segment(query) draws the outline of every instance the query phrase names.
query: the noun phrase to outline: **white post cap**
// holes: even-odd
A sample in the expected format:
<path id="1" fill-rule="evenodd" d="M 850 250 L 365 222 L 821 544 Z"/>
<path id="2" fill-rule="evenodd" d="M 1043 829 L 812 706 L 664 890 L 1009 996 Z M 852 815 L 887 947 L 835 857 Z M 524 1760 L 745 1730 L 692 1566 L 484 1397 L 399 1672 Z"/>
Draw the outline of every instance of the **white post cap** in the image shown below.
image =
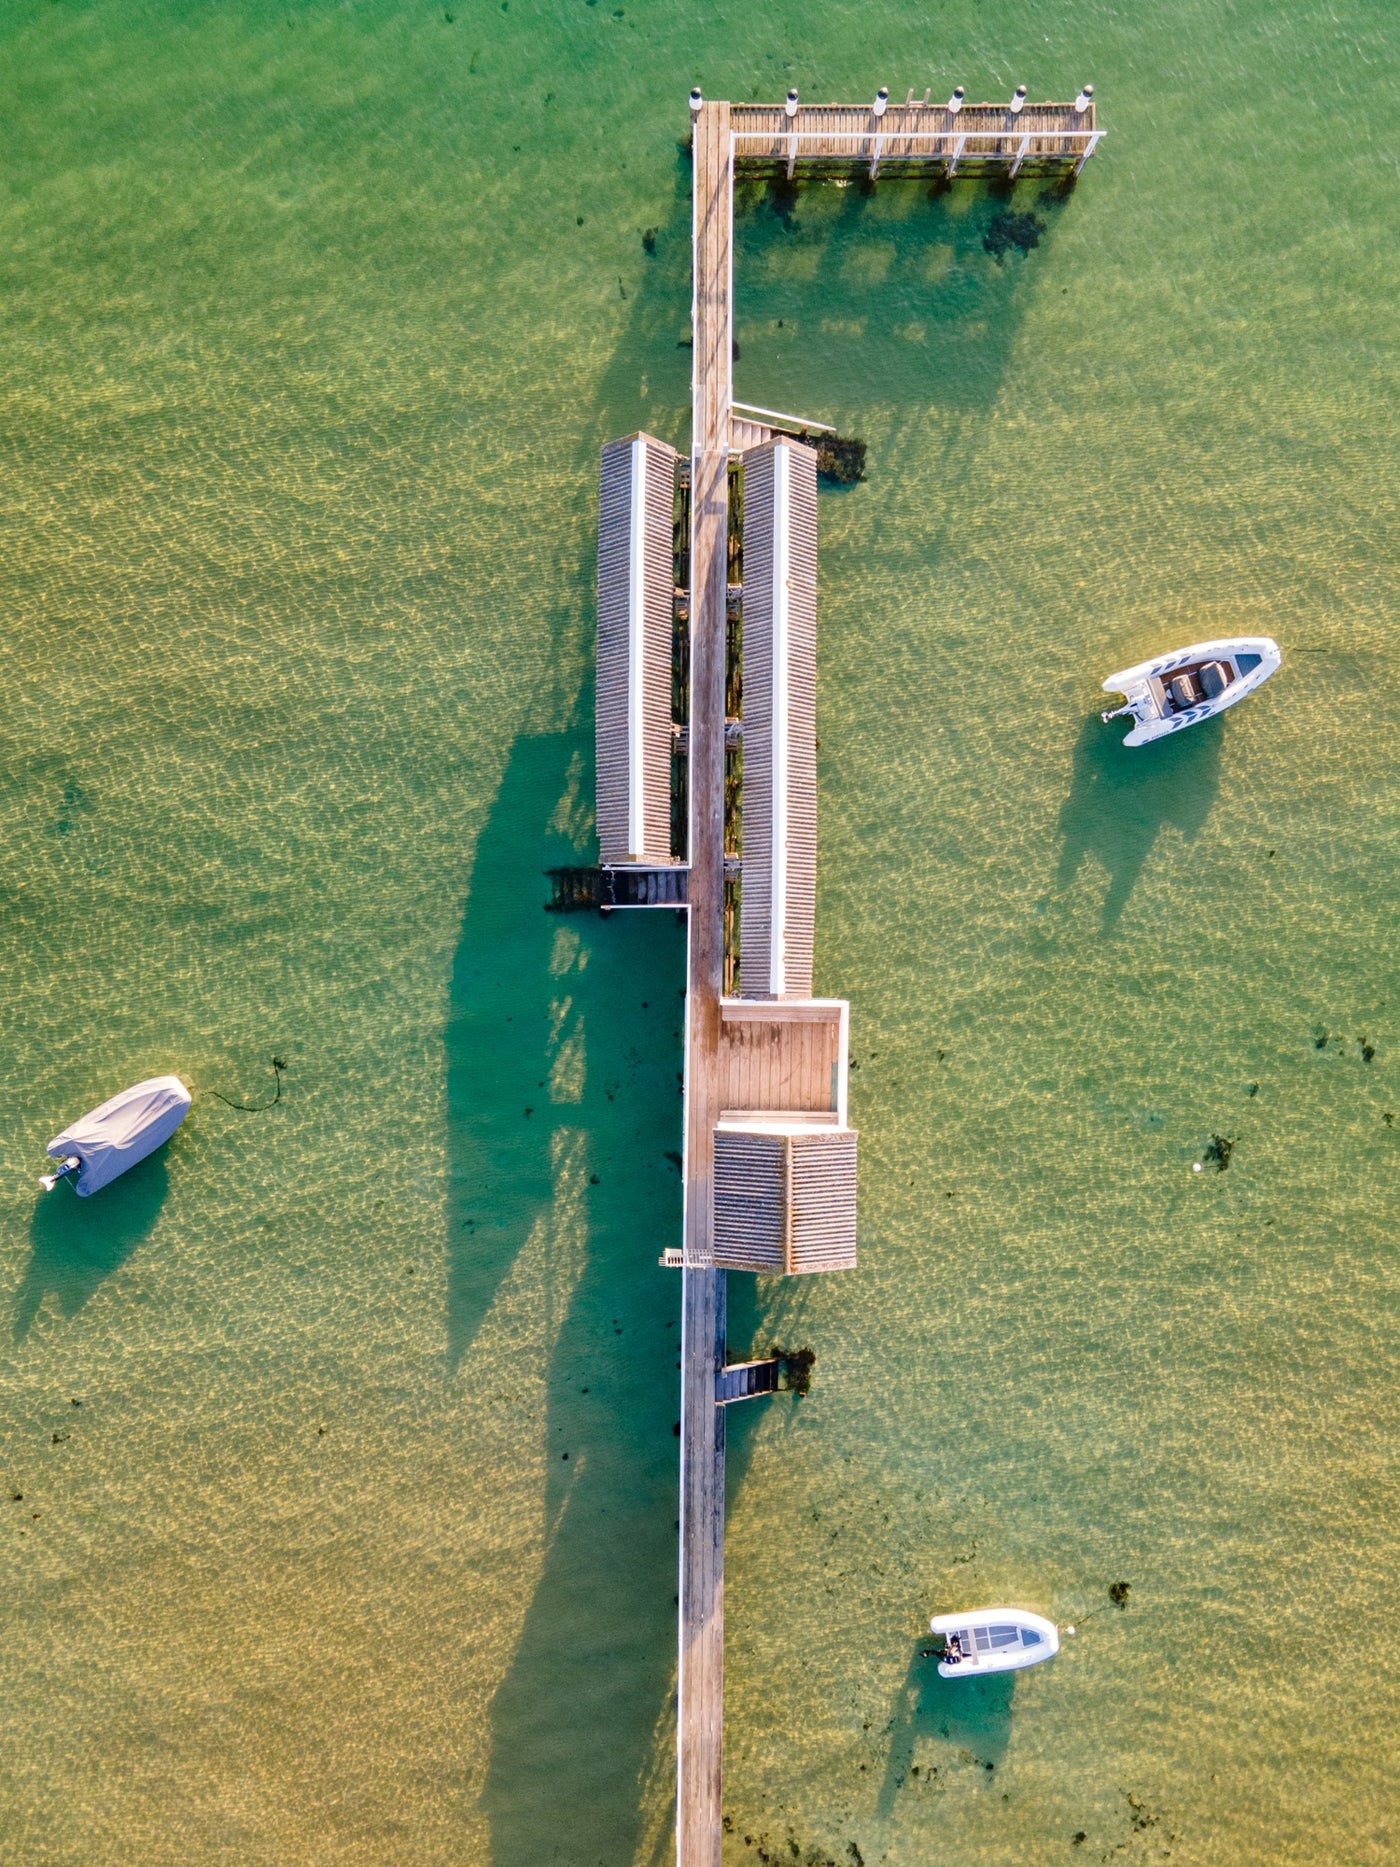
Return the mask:
<path id="1" fill-rule="evenodd" d="M 960 110 L 964 101 L 965 93 L 964 88 L 960 85 L 953 90 L 946 107 L 951 114 L 957 114 Z"/>
<path id="2" fill-rule="evenodd" d="M 888 91 L 887 87 L 882 86 L 878 91 L 872 107 L 873 114 L 878 118 L 883 117 L 888 104 Z"/>
<path id="3" fill-rule="evenodd" d="M 790 119 L 794 118 L 797 112 L 799 101 L 799 94 L 797 89 L 794 87 L 789 89 L 784 105 L 785 115 Z"/>
<path id="4" fill-rule="evenodd" d="M 1082 88 L 1076 98 L 1073 107 L 1076 113 L 1082 115 L 1089 107 L 1093 100 L 1094 88 L 1092 84 L 1086 84 Z"/>
<path id="5" fill-rule="evenodd" d="M 1026 102 L 1027 92 L 1026 86 L 1022 84 L 1017 86 L 1009 107 L 1013 114 L 1019 114 Z"/>

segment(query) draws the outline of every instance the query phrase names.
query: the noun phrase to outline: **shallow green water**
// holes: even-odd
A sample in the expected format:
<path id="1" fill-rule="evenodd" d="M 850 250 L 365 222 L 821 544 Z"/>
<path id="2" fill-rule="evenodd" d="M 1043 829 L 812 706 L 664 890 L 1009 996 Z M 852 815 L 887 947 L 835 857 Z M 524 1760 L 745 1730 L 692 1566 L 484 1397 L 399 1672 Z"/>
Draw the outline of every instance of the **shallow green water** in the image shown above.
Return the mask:
<path id="1" fill-rule="evenodd" d="M 1065 95 L 1092 76 L 1111 135 L 1071 200 L 1041 202 L 1042 242 L 998 267 L 981 246 L 993 202 L 977 188 L 803 191 L 785 213 L 756 198 L 739 220 L 737 394 L 833 419 L 870 442 L 869 484 L 822 497 L 820 989 L 851 997 L 862 1164 L 861 1271 L 799 1287 L 731 1280 L 732 1348 L 801 1338 L 819 1351 L 815 1391 L 731 1422 L 726 1857 L 923 1862 L 1387 1862 L 1396 1852 L 1396 1366 L 1395 669 L 1396 59 L 1380 6 L 1037 5 L 757 5 L 712 16 L 652 3 L 172 7 L 17 5 L 2 26 L 0 936 L 9 1012 L 0 1041 L 4 1603 L 0 1853 L 27 1863 L 659 1862 L 669 1847 L 677 1283 L 654 1266 L 676 1231 L 681 933 L 664 918 L 555 922 L 541 871 L 589 852 L 595 448 L 638 424 L 684 439 L 689 365 L 684 93 L 862 95 L 879 83 Z M 1228 719 L 1134 758 L 1094 718 L 1101 675 L 1160 645 L 1229 629 L 1276 633 L 1285 670 Z M 202 1093 L 174 1146 L 99 1201 L 36 1204 L 31 1174 L 60 1122 L 131 1079 L 167 1069 L 251 1103 L 270 1093 L 272 1052 L 290 1061 L 281 1106 L 243 1115 Z M 914 1658 L 928 1612 L 1003 1597 L 1082 1623 L 1060 1660 L 1004 1686 L 940 1688 Z M 1228 1172 L 1191 1173 L 1213 1132 L 1236 1140 Z"/>

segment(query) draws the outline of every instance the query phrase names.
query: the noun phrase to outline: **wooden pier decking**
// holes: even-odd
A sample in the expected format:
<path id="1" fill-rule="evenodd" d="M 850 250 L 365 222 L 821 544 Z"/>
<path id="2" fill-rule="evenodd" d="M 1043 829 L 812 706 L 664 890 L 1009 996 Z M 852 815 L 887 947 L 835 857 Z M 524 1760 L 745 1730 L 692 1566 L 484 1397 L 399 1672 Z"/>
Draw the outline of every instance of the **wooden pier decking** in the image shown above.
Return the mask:
<path id="1" fill-rule="evenodd" d="M 815 487 L 809 449 L 774 435 L 824 427 L 733 401 L 733 212 L 735 175 L 934 176 L 1078 175 L 1101 138 L 1089 85 L 1072 104 L 1030 104 L 1022 90 L 1004 104 L 889 100 L 883 90 L 870 105 L 733 105 L 692 96 L 693 250 L 691 458 L 675 464 L 671 576 L 667 576 L 663 444 L 641 435 L 604 450 L 599 592 L 599 825 L 604 867 L 551 871 L 554 909 L 675 906 L 687 915 L 688 937 L 684 1076 L 683 1245 L 662 1255 L 682 1276 L 676 1847 L 677 1867 L 721 1867 L 726 1406 L 781 1387 L 780 1358 L 726 1368 L 726 1267 L 793 1275 L 855 1266 L 856 1133 L 847 1126 L 848 1005 L 810 998 L 815 879 Z M 730 487 L 752 473 L 743 538 L 731 522 Z M 730 819 L 743 821 L 743 854 L 725 855 L 727 800 Z M 671 630 L 670 719 L 663 705 L 667 629 Z M 743 642 L 744 592 L 730 575 L 748 577 L 748 642 Z M 733 977 L 737 929 L 741 997 L 725 996 Z M 747 752 L 751 769 L 747 799 L 739 760 Z"/>
<path id="2" fill-rule="evenodd" d="M 790 116 L 784 106 L 730 105 L 730 121 L 736 170 L 792 177 L 798 168 L 878 177 L 882 170 L 952 178 L 959 173 L 1002 173 L 1014 180 L 1021 173 L 1079 173 L 1105 133 L 1097 128 L 1091 96 L 1082 103 L 960 103 L 956 109 L 911 98 L 901 106 L 798 105 Z"/>
<path id="3" fill-rule="evenodd" d="M 848 1005 L 841 1000 L 765 1001 L 725 999 L 721 1007 L 721 1043 L 718 1061 L 720 1105 L 725 1114 L 738 1111 L 796 1111 L 830 1113 L 845 1121 L 845 1090 L 848 1062 Z"/>
<path id="4" fill-rule="evenodd" d="M 713 1131 L 719 1115 L 719 1059 L 724 953 L 724 780 L 726 697 L 728 485 L 732 388 L 732 193 L 729 105 L 714 101 L 696 112 L 693 133 L 693 342 L 690 577 L 689 888 L 685 1097 L 680 1498 L 676 1847 L 680 1867 L 720 1867 L 723 1679 L 723 1558 L 725 1491 L 725 1415 L 715 1385 L 725 1359 L 726 1274 L 712 1265 Z"/>

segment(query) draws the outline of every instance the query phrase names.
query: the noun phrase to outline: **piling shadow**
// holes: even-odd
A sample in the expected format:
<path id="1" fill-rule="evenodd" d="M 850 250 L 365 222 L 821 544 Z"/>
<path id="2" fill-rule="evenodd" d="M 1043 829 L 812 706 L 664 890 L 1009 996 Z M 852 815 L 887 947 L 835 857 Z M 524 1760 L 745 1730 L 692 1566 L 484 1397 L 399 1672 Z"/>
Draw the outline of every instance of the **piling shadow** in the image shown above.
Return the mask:
<path id="1" fill-rule="evenodd" d="M 160 1213 L 168 1187 L 167 1163 L 162 1149 L 89 1198 L 80 1198 L 65 1181 L 37 1202 L 30 1225 L 31 1255 L 15 1297 L 13 1331 L 16 1342 L 24 1340 L 49 1295 L 63 1316 L 72 1318 L 85 1306 L 103 1282 L 121 1267 L 150 1233 Z"/>
<path id="2" fill-rule="evenodd" d="M 446 1347 L 450 1367 L 458 1368 L 506 1275 L 537 1221 L 552 1206 L 554 1182 L 551 1164 L 551 958 L 562 920 L 543 911 L 549 890 L 545 869 L 577 859 L 573 843 L 553 825 L 578 752 L 577 735 L 560 733 L 518 738 L 508 758 L 497 797 L 477 843 L 466 910 L 453 962 L 445 1037 L 448 1156 Z"/>
<path id="3" fill-rule="evenodd" d="M 908 1785 L 916 1760 L 921 1770 L 945 1770 L 958 1764 L 992 1773 L 1002 1760 L 1008 1747 L 1016 1673 L 952 1680 L 940 1678 L 935 1658 L 922 1656 L 930 1637 L 926 1634 L 917 1641 L 892 1712 L 889 1750 L 885 1773 L 877 1800 L 877 1816 L 884 1820 L 893 1812 L 898 1793 Z"/>
<path id="4" fill-rule="evenodd" d="M 449 1056 L 452 1181 L 448 1333 L 451 1358 L 462 1362 L 504 1276 L 538 1224 L 550 1242 L 543 1302 L 549 1313 L 543 1423 L 538 1428 L 545 1450 L 543 1567 L 510 1665 L 491 1704 L 492 1749 L 481 1804 L 490 1827 L 492 1867 L 535 1867 L 544 1860 L 632 1860 L 640 1843 L 641 1785 L 670 1684 L 674 1649 L 676 1351 L 679 1339 L 679 1279 L 659 1268 L 660 1250 L 679 1235 L 680 1049 L 685 936 L 672 913 L 547 914 L 544 866 L 579 857 L 560 827 L 571 800 L 593 783 L 575 731 L 518 740 L 477 853 L 472 891 L 454 968 Z"/>
<path id="5" fill-rule="evenodd" d="M 1132 749 L 1123 745 L 1124 721 L 1104 723 L 1095 715 L 1085 721 L 1075 748 L 1071 789 L 1061 811 L 1059 828 L 1064 841 L 1057 874 L 1057 888 L 1064 889 L 1072 882 L 1086 856 L 1093 856 L 1109 874 L 1109 884 L 1102 908 L 1102 930 L 1113 933 L 1162 826 L 1176 828 L 1189 843 L 1204 829 L 1219 788 L 1221 752 L 1225 720 L 1218 716 L 1158 743 Z"/>
<path id="6" fill-rule="evenodd" d="M 643 1844 L 644 1788 L 666 1717 L 675 1660 L 679 1278 L 658 1265 L 662 1249 L 679 1241 L 684 930 L 670 911 L 548 914 L 546 869 L 595 860 L 592 654 L 582 689 L 557 696 L 558 731 L 518 739 L 479 844 L 452 979 L 447 1051 L 450 1180 L 448 1358 L 462 1367 L 502 1280 L 538 1224 L 546 1241 L 544 1423 L 522 1427 L 522 1445 L 546 1447 L 543 1562 L 512 1658 L 490 1706 L 491 1752 L 479 1805 L 488 1825 L 490 1867 L 536 1867 L 546 1861 L 632 1861 Z M 628 307 L 626 324 L 591 411 L 579 411 L 580 479 L 596 488 L 596 446 L 641 427 L 683 444 L 689 372 L 689 161 L 677 150 L 672 207 L 660 225 L 638 231 L 645 264 L 618 288 Z M 591 632 L 597 494 L 593 494 L 577 575 L 584 616 L 567 627 Z"/>
<path id="7" fill-rule="evenodd" d="M 981 412 L 996 402 L 1019 326 L 1070 196 L 1058 182 L 1026 178 L 1009 195 L 1004 185 L 962 180 L 943 188 L 910 178 L 888 177 L 868 189 L 856 184 L 839 190 L 829 181 L 741 180 L 736 191 L 735 254 L 736 331 L 744 353 L 738 374 L 759 402 L 803 392 L 801 380 L 832 382 L 843 404 L 871 399 L 883 406 L 907 393 L 912 365 L 919 385 L 915 425 L 926 430 L 929 403 L 946 412 Z"/>

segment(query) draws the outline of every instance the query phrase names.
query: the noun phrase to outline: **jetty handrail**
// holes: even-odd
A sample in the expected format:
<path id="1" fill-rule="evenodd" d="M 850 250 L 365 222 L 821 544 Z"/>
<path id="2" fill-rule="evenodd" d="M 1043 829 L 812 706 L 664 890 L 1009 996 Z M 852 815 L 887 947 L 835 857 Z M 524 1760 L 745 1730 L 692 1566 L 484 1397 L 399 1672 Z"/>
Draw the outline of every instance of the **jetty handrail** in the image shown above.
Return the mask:
<path id="1" fill-rule="evenodd" d="M 1110 132 L 1099 129 L 1059 129 L 1039 128 L 1023 130 L 1014 123 L 1004 127 L 993 126 L 943 130 L 920 131 L 895 128 L 864 130 L 844 130 L 792 131 L 787 129 L 731 131 L 731 145 L 735 156 L 743 158 L 737 146 L 741 141 L 758 142 L 768 145 L 809 142 L 847 142 L 861 146 L 852 152 L 858 155 L 875 143 L 942 143 L 1018 140 L 1025 134 L 1033 141 L 1061 141 L 1073 147 L 1075 139 L 1089 144 L 1096 143 Z"/>
<path id="2" fill-rule="evenodd" d="M 735 173 L 745 163 L 783 163 L 790 179 L 799 161 L 828 164 L 868 161 L 870 180 L 877 179 L 882 161 L 891 165 L 942 162 L 950 179 L 962 161 L 1009 163 L 1009 177 L 1013 182 L 1027 160 L 1073 163 L 1072 173 L 1078 177 L 1107 132 L 1095 127 L 1047 127 L 1010 112 L 987 112 L 1002 121 L 978 120 L 980 108 L 954 113 L 953 126 L 941 129 L 912 129 L 904 121 L 892 126 L 879 117 L 871 128 L 835 127 L 799 130 L 777 123 L 761 127 L 729 129 L 729 169 L 731 189 Z M 804 144 L 818 145 L 804 153 Z"/>
<path id="3" fill-rule="evenodd" d="M 830 433 L 837 433 L 836 428 L 831 425 L 788 414 L 784 412 L 731 400 L 731 409 L 746 414 L 754 414 L 767 417 L 801 429 Z"/>

